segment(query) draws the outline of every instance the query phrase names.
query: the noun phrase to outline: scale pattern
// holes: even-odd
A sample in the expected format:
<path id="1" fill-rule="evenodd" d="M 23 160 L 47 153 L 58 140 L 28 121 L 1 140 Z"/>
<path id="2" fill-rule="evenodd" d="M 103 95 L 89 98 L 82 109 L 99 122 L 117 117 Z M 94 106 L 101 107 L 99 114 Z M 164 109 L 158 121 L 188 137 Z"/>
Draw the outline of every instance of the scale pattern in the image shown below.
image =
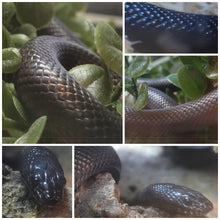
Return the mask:
<path id="1" fill-rule="evenodd" d="M 25 147 L 22 151 L 20 155 L 20 171 L 23 178 L 24 182 L 34 198 L 38 204 L 53 205 L 57 203 L 62 199 L 63 189 L 66 183 L 66 179 L 65 179 L 63 170 L 55 155 L 48 149 L 44 147 L 37 146 L 33 147 Z"/>
<path id="2" fill-rule="evenodd" d="M 177 102 L 165 93 L 157 89 L 150 87 L 148 87 L 148 95 L 147 106 L 146 104 L 145 109 L 157 109 L 168 108 L 173 106 L 177 106 L 178 104 Z"/>
<path id="3" fill-rule="evenodd" d="M 138 50 L 137 52 L 205 52 L 217 52 L 218 26 L 218 16 L 184 13 L 159 7 L 148 3 L 140 2 L 127 2 L 125 5 L 125 33 L 130 41 L 136 41 L 138 42 L 132 46 Z"/>
<path id="4" fill-rule="evenodd" d="M 29 42 L 21 49 L 22 63 L 17 75 L 15 83 L 16 89 L 20 99 L 26 109 L 30 114 L 31 119 L 35 119 L 46 114 L 48 118 L 46 127 L 45 136 L 46 142 L 67 143 L 121 143 L 122 135 L 121 118 L 116 112 L 112 112 L 100 103 L 85 89 L 70 76 L 67 70 L 75 66 L 83 64 L 96 64 L 101 66 L 101 61 L 99 57 L 88 49 L 78 44 L 55 37 L 49 36 L 41 36 Z"/>
<path id="5" fill-rule="evenodd" d="M 143 189 L 137 196 L 136 200 L 139 204 L 143 204 L 146 206 L 152 206 L 160 209 L 175 215 L 177 214 L 182 216 L 192 217 L 196 217 L 203 216 L 207 213 L 213 209 L 212 203 L 205 197 L 200 193 L 187 187 L 177 185 L 168 183 L 160 183 L 156 184 L 152 184 Z"/>
<path id="6" fill-rule="evenodd" d="M 210 129 L 214 127 L 214 137 L 215 135 L 214 142 L 217 138 L 216 130 L 217 132 L 218 110 L 218 90 L 216 89 L 204 96 L 197 100 L 193 101 L 180 105 L 168 108 L 150 110 L 146 109 L 138 111 L 136 111 L 126 106 L 125 115 L 125 128 L 126 138 L 133 141 L 139 143 L 148 142 L 172 142 L 168 135 L 174 135 L 177 139 L 173 142 L 180 142 L 184 143 L 193 142 L 199 142 L 199 140 L 193 135 L 199 132 L 204 131 L 210 131 Z M 205 142 L 205 138 L 207 138 L 204 134 L 200 135 L 204 138 L 203 142 Z M 188 138 L 188 134 L 192 135 L 192 138 L 186 139 Z M 213 142 L 213 138 L 211 141 Z"/>
<path id="7" fill-rule="evenodd" d="M 190 216 L 202 216 L 209 212 L 213 207 L 212 203 L 205 197 L 200 193 L 189 188 L 182 186 L 167 183 L 157 184 L 157 183 L 148 186 L 138 193 L 135 199 L 134 203 L 135 205 L 139 204 L 143 206 L 152 206 L 160 209 L 172 215 Z M 111 173 L 117 184 L 120 177 L 121 165 L 120 160 L 117 154 L 112 147 L 108 146 L 75 146 L 75 159 L 74 163 L 75 171 L 75 190 L 77 190 L 81 184 L 91 177 L 100 173 L 108 172 Z"/>
<path id="8" fill-rule="evenodd" d="M 121 165 L 120 160 L 117 154 L 112 147 L 102 146 L 75 146 L 75 159 L 74 163 L 75 173 L 75 190 L 85 181 L 89 178 L 99 173 L 102 173 L 107 172 L 111 173 L 117 184 L 119 181 L 120 177 Z"/>

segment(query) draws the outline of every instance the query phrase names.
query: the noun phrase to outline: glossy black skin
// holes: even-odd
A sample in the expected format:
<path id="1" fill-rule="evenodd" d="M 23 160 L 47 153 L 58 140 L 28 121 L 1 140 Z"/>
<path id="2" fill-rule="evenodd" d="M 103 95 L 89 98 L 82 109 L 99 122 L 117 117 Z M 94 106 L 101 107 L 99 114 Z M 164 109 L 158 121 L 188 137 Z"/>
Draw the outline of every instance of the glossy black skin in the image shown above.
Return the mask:
<path id="1" fill-rule="evenodd" d="M 95 64 L 99 66 L 103 65 L 100 57 L 90 50 L 77 40 L 70 33 L 70 29 L 67 34 L 67 27 L 53 19 L 51 23 L 41 34 L 48 34 L 54 36 L 40 36 L 30 41 L 21 48 L 20 52 L 22 56 L 22 63 L 15 77 L 15 88 L 19 98 L 26 111 L 30 121 L 34 121 L 42 115 L 47 115 L 47 123 L 41 138 L 40 142 L 45 143 L 122 143 L 122 122 L 121 117 L 118 113 L 111 111 L 105 106 L 100 103 L 97 99 L 71 76 L 67 70 L 79 65 L 86 64 Z M 112 78 L 117 74 L 110 74 Z M 118 77 L 118 82 L 122 78 Z"/>
<path id="2" fill-rule="evenodd" d="M 120 178 L 121 167 L 121 163 L 119 158 L 117 154 L 113 148 L 109 146 L 108 147 L 104 146 L 75 146 L 75 158 L 74 162 L 75 178 L 75 190 L 85 181 L 89 178 L 100 173 L 109 172 L 113 177 L 116 183 L 118 183 Z"/>
<path id="3" fill-rule="evenodd" d="M 125 2 L 125 33 L 136 52 L 165 53 L 171 52 L 176 53 L 216 53 L 218 49 L 218 17 L 210 15 L 192 14 L 170 10 L 147 3 L 143 2 Z"/>
<path id="4" fill-rule="evenodd" d="M 213 209 L 213 205 L 207 198 L 197 191 L 191 189 L 187 187 L 182 186 L 169 183 L 159 183 L 157 184 L 152 184 L 143 189 L 137 196 L 136 201 L 140 204 L 146 206 L 151 206 L 157 208 L 175 216 L 197 217 L 201 217 L 203 216 Z"/>
<path id="5" fill-rule="evenodd" d="M 63 189 L 66 183 L 66 179 L 65 179 L 63 170 L 55 155 L 49 149 L 39 146 L 34 147 L 25 147 L 22 151 L 20 155 L 20 171 L 24 182 L 29 190 L 31 194 L 38 204 L 45 205 L 54 205 L 58 203 L 62 199 Z"/>

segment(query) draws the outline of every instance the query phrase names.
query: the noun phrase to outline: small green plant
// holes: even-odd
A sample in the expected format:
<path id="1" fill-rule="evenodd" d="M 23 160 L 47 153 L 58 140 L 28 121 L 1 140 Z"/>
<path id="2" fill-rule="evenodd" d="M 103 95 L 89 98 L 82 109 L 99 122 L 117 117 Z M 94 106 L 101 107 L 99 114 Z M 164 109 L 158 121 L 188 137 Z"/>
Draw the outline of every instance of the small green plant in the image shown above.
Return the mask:
<path id="1" fill-rule="evenodd" d="M 125 90 L 134 97 L 135 101 L 131 104 L 134 109 L 139 110 L 145 106 L 147 102 L 147 93 L 148 87 L 147 83 L 143 83 L 139 89 L 137 86 L 137 78 L 157 78 L 166 76 L 169 81 L 173 84 L 181 89 L 181 91 L 174 94 L 180 103 L 183 100 L 193 100 L 203 96 L 207 89 L 208 85 L 217 86 L 218 76 L 218 58 L 215 56 L 192 56 L 170 57 L 164 57 L 160 58 L 145 56 L 135 56 L 131 57 L 126 56 L 125 59 Z M 166 92 L 170 93 L 169 91 Z"/>

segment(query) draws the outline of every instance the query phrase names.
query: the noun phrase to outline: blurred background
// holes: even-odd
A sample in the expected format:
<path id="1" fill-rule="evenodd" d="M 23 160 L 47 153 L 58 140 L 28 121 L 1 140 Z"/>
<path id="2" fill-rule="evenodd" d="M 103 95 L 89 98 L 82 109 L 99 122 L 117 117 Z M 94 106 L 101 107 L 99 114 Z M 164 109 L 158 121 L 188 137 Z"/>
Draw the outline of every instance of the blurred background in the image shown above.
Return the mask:
<path id="1" fill-rule="evenodd" d="M 122 3 L 120 2 L 92 2 L 88 3 L 87 4 L 87 13 L 85 13 L 85 18 L 89 19 L 90 20 L 95 24 L 96 24 L 102 21 L 111 22 L 115 27 L 118 34 L 122 35 Z"/>
<path id="2" fill-rule="evenodd" d="M 157 183 L 172 183 L 188 187 L 200 192 L 210 200 L 214 205 L 214 209 L 207 215 L 210 217 L 217 217 L 218 209 L 218 170 L 217 147 L 199 146 L 151 146 L 129 145 L 124 146 L 114 146 L 121 160 L 122 165 L 121 176 L 119 186 L 122 200 L 128 202 L 134 197 L 137 192 L 150 184 Z"/>

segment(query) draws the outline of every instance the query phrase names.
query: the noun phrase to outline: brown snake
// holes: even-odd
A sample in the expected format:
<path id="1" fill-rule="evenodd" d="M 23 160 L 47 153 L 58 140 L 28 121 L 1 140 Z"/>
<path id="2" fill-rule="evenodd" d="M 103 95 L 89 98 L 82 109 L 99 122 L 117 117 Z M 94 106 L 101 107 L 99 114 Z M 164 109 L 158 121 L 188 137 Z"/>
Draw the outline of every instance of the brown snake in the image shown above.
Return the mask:
<path id="1" fill-rule="evenodd" d="M 47 115 L 46 134 L 46 142 L 67 143 L 121 143 L 122 137 L 121 117 L 116 113 L 109 110 L 99 102 L 70 75 L 67 70 L 75 66 L 83 64 L 91 64 L 102 65 L 100 58 L 94 53 L 85 47 L 73 42 L 68 41 L 60 38 L 49 36 L 41 36 L 29 42 L 21 49 L 22 59 L 22 64 L 17 74 L 15 85 L 21 101 L 32 119 L 38 118 L 43 115 Z"/>
<path id="2" fill-rule="evenodd" d="M 162 142 L 175 142 L 186 143 L 190 142 L 193 143 L 208 142 L 206 141 L 215 142 L 217 139 L 218 97 L 218 91 L 219 90 L 215 89 L 197 100 L 193 101 L 180 105 L 159 109 L 145 109 L 138 111 L 136 111 L 126 106 L 125 115 L 126 120 L 125 123 L 126 138 L 127 138 L 132 142 L 144 143 L 145 142 L 149 143 Z M 212 129 L 215 131 L 212 134 Z M 206 134 L 202 132 L 209 132 Z"/>

